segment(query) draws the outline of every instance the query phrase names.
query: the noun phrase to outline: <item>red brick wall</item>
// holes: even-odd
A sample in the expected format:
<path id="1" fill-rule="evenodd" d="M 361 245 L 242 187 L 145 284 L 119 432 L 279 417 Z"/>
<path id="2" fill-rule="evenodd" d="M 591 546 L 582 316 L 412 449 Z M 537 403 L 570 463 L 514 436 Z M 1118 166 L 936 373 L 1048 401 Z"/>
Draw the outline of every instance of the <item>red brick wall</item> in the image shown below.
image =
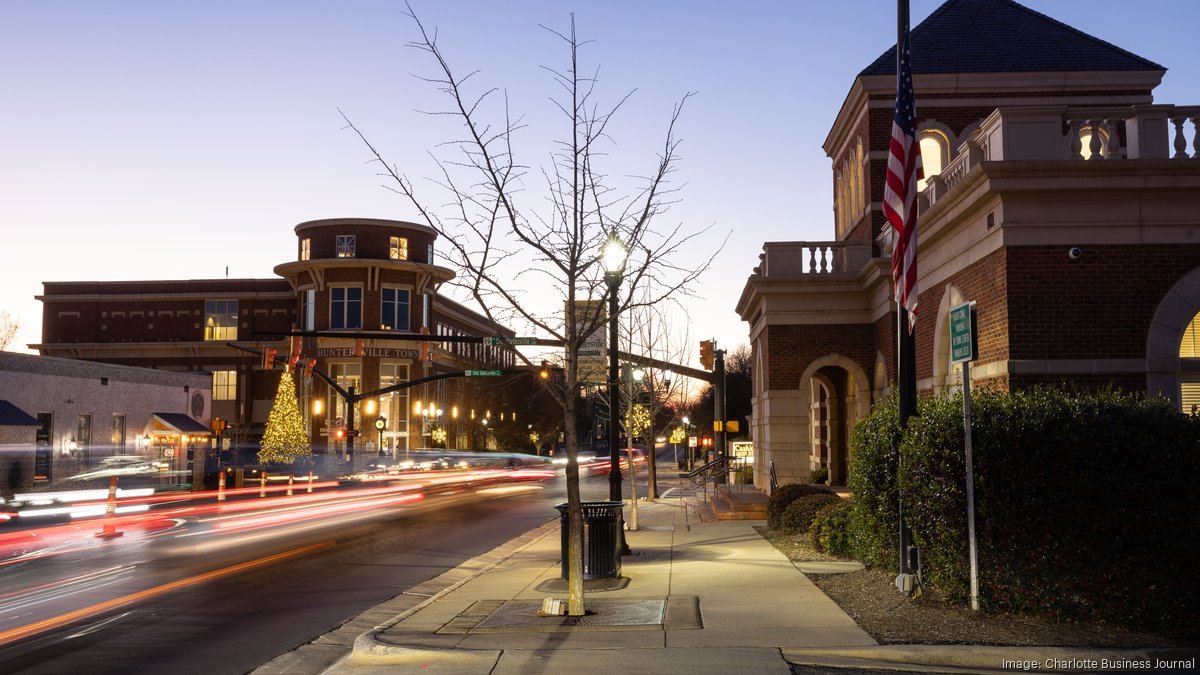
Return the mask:
<path id="1" fill-rule="evenodd" d="M 399 236 L 408 240 L 408 260 L 418 262 L 428 262 L 428 245 L 435 240 L 435 235 L 415 230 L 409 230 L 394 226 L 347 223 L 346 224 L 326 225 L 302 229 L 297 235 L 298 241 L 308 237 L 311 242 L 311 260 L 336 258 L 336 236 L 341 235 L 355 235 L 355 259 L 389 259 L 390 236 Z M 299 243 L 297 243 L 297 259 L 299 259 Z"/>
<path id="2" fill-rule="evenodd" d="M 765 329 L 762 344 L 766 345 L 769 351 L 766 385 L 768 389 L 794 389 L 798 387 L 803 373 L 814 360 L 835 353 L 850 358 L 869 375 L 874 372 L 874 326 L 852 324 L 848 325 L 770 325 Z"/>
<path id="3" fill-rule="evenodd" d="M 239 339 L 247 340 L 258 331 L 288 331 L 296 321 L 297 305 L 291 298 L 250 298 L 257 292 L 290 292 L 290 286 L 284 280 L 198 280 L 173 282 L 124 282 L 46 283 L 44 297 L 42 342 L 47 343 L 104 343 L 182 341 L 200 341 L 204 339 L 204 320 L 205 302 L 203 298 L 178 299 L 179 294 L 213 293 L 214 297 L 237 293 L 247 296 L 238 298 Z M 72 295 L 104 295 L 104 299 L 56 301 L 52 298 Z M 79 317 L 61 315 L 78 311 Z M 265 310 L 266 314 L 255 315 L 255 310 Z M 123 295 L 143 297 L 119 297 Z"/>
<path id="4" fill-rule="evenodd" d="M 1089 359 L 1144 358 L 1151 319 L 1164 296 L 1185 274 L 1200 266 L 1200 244 L 1195 245 L 1083 246 L 1081 259 L 1071 261 L 1064 246 L 1009 248 L 1007 256 L 1009 342 L 1011 359 Z"/>
<path id="5" fill-rule="evenodd" d="M 891 384 L 897 380 L 896 361 L 897 342 L 896 333 L 896 315 L 894 311 L 888 313 L 885 317 L 876 321 L 873 327 L 873 337 L 876 351 L 882 352 L 885 368 L 885 375 L 884 380 L 885 384 Z M 872 355 L 872 367 L 868 372 L 873 379 L 875 376 L 874 361 L 874 355 Z M 874 379 L 870 385 L 874 388 Z"/>

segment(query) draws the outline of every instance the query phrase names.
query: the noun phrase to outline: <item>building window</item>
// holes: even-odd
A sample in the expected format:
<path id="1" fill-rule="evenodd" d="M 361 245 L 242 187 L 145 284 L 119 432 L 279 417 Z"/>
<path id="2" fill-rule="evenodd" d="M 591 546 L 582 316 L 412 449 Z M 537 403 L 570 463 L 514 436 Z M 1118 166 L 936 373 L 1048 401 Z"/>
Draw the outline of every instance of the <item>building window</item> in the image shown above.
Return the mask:
<path id="1" fill-rule="evenodd" d="M 384 443 L 386 449 L 393 451 L 401 451 L 408 448 L 407 442 L 409 405 L 407 389 L 382 395 L 379 402 L 379 412 L 387 419 Z M 385 388 L 409 381 L 409 369 L 406 364 L 380 363 L 380 388 Z"/>
<path id="2" fill-rule="evenodd" d="M 205 304 L 205 340 L 237 340 L 237 322 L 238 300 L 207 300 Z"/>
<path id="3" fill-rule="evenodd" d="M 75 440 L 79 448 L 85 448 L 91 444 L 92 418 L 91 414 L 81 414 L 77 416 L 77 427 L 74 440 Z"/>
<path id="4" fill-rule="evenodd" d="M 311 238 L 303 238 L 300 242 L 300 261 L 307 261 L 311 259 Z"/>
<path id="5" fill-rule="evenodd" d="M 389 259 L 394 260 L 408 260 L 408 243 L 406 238 L 398 237 L 390 237 L 389 242 Z"/>
<path id="6" fill-rule="evenodd" d="M 126 416 L 123 414 L 113 414 L 112 419 L 112 423 L 111 436 L 110 440 L 112 445 L 115 450 L 119 449 L 123 450 L 126 442 Z"/>
<path id="7" fill-rule="evenodd" d="M 410 292 L 406 289 L 383 287 L 381 291 L 381 330 L 389 330 L 402 331 L 406 332 L 410 330 Z"/>
<path id="8" fill-rule="evenodd" d="M 434 246 L 431 242 L 427 249 L 427 264 L 433 264 L 434 260 Z"/>
<path id="9" fill-rule="evenodd" d="M 1200 379 L 1193 375 L 1185 375 L 1180 384 L 1180 400 L 1182 412 L 1186 414 L 1195 414 L 1200 413 Z M 1186 328 L 1182 338 L 1179 350 L 1179 358 L 1184 359 L 1193 359 L 1200 358 L 1200 314 L 1196 314 Z"/>
<path id="10" fill-rule="evenodd" d="M 212 372 L 212 397 L 214 401 L 223 401 L 236 400 L 237 388 L 237 372 L 234 370 L 223 370 Z"/>
<path id="11" fill-rule="evenodd" d="M 918 181 L 917 188 L 918 192 L 923 191 L 926 187 L 929 178 L 941 174 L 948 163 L 949 140 L 942 132 L 930 129 L 919 132 L 919 144 L 922 164 L 923 178 Z"/>
<path id="12" fill-rule="evenodd" d="M 356 257 L 356 235 L 336 235 L 336 258 L 352 258 Z"/>
<path id="13" fill-rule="evenodd" d="M 362 289 L 358 287 L 331 287 L 330 292 L 330 323 L 329 328 L 333 330 L 346 329 L 362 329 Z"/>
<path id="14" fill-rule="evenodd" d="M 50 446 L 51 441 L 53 413 L 46 413 L 40 412 L 35 415 L 40 427 L 36 431 L 35 440 L 37 447 Z"/>
<path id="15" fill-rule="evenodd" d="M 331 378 L 344 390 L 349 390 L 352 386 L 358 392 L 361 388 L 361 376 L 362 372 L 360 363 L 330 363 L 328 372 Z M 348 419 L 345 399 L 334 390 L 330 389 L 328 394 L 327 409 L 329 413 L 326 419 L 333 420 L 340 418 L 344 420 Z M 355 403 L 355 418 L 361 420 L 361 403 Z"/>
<path id="16" fill-rule="evenodd" d="M 315 330 L 315 289 L 305 289 L 301 295 L 301 329 L 307 331 Z"/>
<path id="17" fill-rule="evenodd" d="M 865 158 L 861 138 L 835 173 L 835 220 L 838 236 L 842 237 L 860 220 L 867 206 L 864 164 Z"/>

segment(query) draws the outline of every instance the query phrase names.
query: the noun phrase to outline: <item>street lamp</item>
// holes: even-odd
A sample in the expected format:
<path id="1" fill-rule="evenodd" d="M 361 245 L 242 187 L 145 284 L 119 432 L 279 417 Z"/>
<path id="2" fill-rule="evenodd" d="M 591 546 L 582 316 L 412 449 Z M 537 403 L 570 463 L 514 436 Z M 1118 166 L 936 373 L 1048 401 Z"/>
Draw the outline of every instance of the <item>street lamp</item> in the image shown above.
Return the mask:
<path id="1" fill-rule="evenodd" d="M 610 467 L 608 476 L 609 486 L 609 499 L 613 502 L 622 502 L 621 487 L 622 480 L 618 442 L 619 428 L 618 420 L 620 401 L 619 382 L 618 347 L 619 334 L 618 327 L 618 293 L 622 280 L 628 253 L 626 248 L 614 230 L 602 249 L 601 262 L 608 288 L 609 356 L 608 388 L 609 404 L 609 445 Z M 630 551 L 624 537 L 623 523 L 621 527 L 621 551 L 623 555 L 629 555 Z"/>
<path id="2" fill-rule="evenodd" d="M 387 425 L 387 421 L 385 417 L 381 415 L 375 420 L 375 426 L 378 432 L 378 455 L 384 457 L 383 432 Z"/>

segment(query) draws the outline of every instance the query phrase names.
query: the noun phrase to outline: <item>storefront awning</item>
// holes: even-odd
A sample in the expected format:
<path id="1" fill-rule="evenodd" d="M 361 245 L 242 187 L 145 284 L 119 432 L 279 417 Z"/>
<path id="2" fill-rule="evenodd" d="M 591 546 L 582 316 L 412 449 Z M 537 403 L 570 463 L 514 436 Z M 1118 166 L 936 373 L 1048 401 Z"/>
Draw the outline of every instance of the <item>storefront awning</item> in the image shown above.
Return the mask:
<path id="1" fill-rule="evenodd" d="M 163 429 L 155 428 L 153 432 L 158 432 L 205 435 L 213 433 L 209 429 L 186 414 L 180 413 L 154 412 L 153 418 L 156 425 L 162 425 Z"/>
<path id="2" fill-rule="evenodd" d="M 0 400 L 0 426 L 40 426 L 40 423 L 35 418 L 7 400 Z"/>

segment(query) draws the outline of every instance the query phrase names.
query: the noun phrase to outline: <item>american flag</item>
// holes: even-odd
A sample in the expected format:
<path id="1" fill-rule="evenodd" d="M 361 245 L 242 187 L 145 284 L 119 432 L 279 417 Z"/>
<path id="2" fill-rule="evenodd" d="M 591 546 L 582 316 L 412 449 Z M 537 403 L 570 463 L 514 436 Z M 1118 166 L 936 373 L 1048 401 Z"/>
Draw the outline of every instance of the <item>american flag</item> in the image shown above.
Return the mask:
<path id="1" fill-rule="evenodd" d="M 894 231 L 895 244 L 892 256 L 894 289 L 898 303 L 908 311 L 910 332 L 915 324 L 918 299 L 916 258 L 917 254 L 917 182 L 923 175 L 919 144 L 916 138 L 916 118 L 910 59 L 908 32 L 906 27 L 899 52 L 899 65 L 897 91 L 883 201 L 883 211 Z"/>

